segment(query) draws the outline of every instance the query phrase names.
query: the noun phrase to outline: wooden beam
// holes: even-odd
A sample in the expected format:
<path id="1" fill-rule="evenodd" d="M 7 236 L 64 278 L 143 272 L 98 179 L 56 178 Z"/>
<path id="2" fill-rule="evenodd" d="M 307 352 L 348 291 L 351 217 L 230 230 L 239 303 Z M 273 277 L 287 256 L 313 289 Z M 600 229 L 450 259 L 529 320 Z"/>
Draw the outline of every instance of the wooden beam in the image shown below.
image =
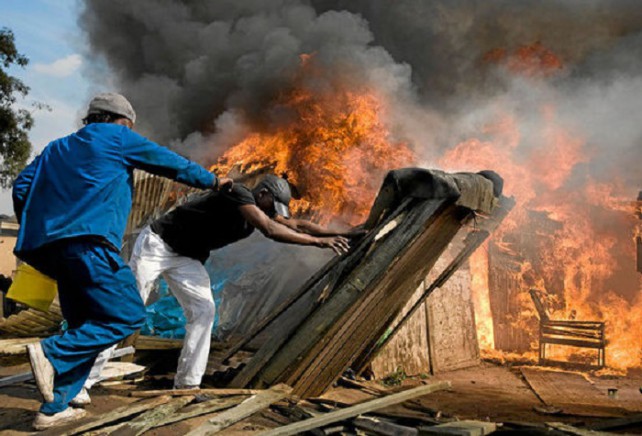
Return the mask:
<path id="1" fill-rule="evenodd" d="M 437 391 L 447 389 L 451 387 L 450 382 L 438 382 L 401 392 L 385 397 L 376 399 L 347 408 L 335 411 L 327 414 L 261 433 L 260 436 L 283 436 L 294 435 L 330 424 L 393 405 Z"/>
<path id="2" fill-rule="evenodd" d="M 186 396 L 174 399 L 167 403 L 154 408 L 140 415 L 131 421 L 124 423 L 117 429 L 108 434 L 115 436 L 137 436 L 152 428 L 156 427 L 159 422 L 161 422 L 192 401 L 195 396 Z"/>
<path id="3" fill-rule="evenodd" d="M 164 395 L 174 396 L 197 395 L 233 396 L 244 395 L 248 396 L 251 395 L 255 395 L 263 391 L 262 390 L 244 389 L 170 389 L 166 390 L 130 391 L 130 397 L 154 397 Z"/>
<path id="4" fill-rule="evenodd" d="M 160 406 L 171 401 L 170 395 L 146 400 L 142 400 L 116 409 L 112 411 L 99 416 L 98 419 L 86 420 L 78 426 L 64 432 L 61 436 L 71 436 L 87 432 L 113 422 L 136 415 L 147 410 Z"/>
<path id="5" fill-rule="evenodd" d="M 234 424 L 284 398 L 290 394 L 291 389 L 288 385 L 279 384 L 254 396 L 249 398 L 234 408 L 221 413 L 187 434 L 189 436 L 197 436 L 213 434 L 218 432 Z"/>

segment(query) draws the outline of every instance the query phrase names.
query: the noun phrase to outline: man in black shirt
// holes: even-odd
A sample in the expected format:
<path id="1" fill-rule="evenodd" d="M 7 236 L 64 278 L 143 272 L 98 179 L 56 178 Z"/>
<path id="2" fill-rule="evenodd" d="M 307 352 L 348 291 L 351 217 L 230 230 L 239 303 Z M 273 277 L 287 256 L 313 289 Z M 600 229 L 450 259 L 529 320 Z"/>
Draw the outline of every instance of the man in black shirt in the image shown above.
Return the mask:
<path id="1" fill-rule="evenodd" d="M 329 248 L 340 254 L 348 250 L 348 232 L 334 232 L 308 221 L 290 218 L 288 206 L 292 196 L 287 180 L 268 174 L 253 191 L 237 183 L 229 190 L 208 193 L 176 208 L 144 229 L 137 239 L 130 262 L 142 299 L 146 302 L 159 276 L 164 278 L 183 309 L 187 320 L 185 336 L 174 384 L 175 388 L 194 388 L 199 386 L 207 364 L 215 307 L 210 286 L 210 279 L 204 265 L 211 251 L 248 237 L 256 228 L 269 238 L 280 242 Z M 100 374 L 95 369 L 91 374 Z"/>

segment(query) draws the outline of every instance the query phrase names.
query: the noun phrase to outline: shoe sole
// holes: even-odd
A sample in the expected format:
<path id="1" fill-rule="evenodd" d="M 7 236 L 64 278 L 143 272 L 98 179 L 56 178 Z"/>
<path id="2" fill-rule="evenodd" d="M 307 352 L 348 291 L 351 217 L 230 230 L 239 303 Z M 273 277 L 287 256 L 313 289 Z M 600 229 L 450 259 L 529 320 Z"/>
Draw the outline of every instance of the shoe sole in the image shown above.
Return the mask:
<path id="1" fill-rule="evenodd" d="M 83 412 L 78 414 L 70 417 L 64 418 L 58 421 L 52 422 L 46 424 L 36 425 L 34 422 L 33 426 L 34 430 L 40 431 L 49 429 L 55 427 L 61 426 L 81 419 L 87 416 L 88 412 L 82 409 L 77 409 Z"/>
<path id="2" fill-rule="evenodd" d="M 35 366 L 38 366 L 36 362 L 38 361 L 38 354 L 36 350 L 36 344 L 28 344 L 27 348 L 29 359 L 29 361 L 36 384 L 43 397 L 45 402 L 49 403 L 54 401 L 54 397 L 53 390 L 49 392 L 46 388 L 46 382 L 42 378 L 43 369 Z"/>

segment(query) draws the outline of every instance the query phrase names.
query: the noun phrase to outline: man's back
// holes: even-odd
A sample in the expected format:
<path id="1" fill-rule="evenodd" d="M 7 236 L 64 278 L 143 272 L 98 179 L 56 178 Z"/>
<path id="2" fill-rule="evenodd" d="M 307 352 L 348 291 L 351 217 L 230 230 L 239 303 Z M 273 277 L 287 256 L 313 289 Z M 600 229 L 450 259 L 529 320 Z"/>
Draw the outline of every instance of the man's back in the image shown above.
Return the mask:
<path id="1" fill-rule="evenodd" d="M 253 232 L 254 228 L 244 219 L 239 210 L 239 206 L 255 203 L 254 197 L 248 188 L 236 183 L 230 192 L 212 192 L 194 199 L 172 211 L 151 224 L 152 230 L 162 238 L 176 253 L 204 262 L 209 255 L 210 251 L 245 238 Z"/>
<path id="2" fill-rule="evenodd" d="M 32 250 L 50 242 L 65 238 L 89 235 L 96 236 L 105 240 L 115 247 L 120 247 L 131 205 L 132 193 L 132 168 L 139 168 L 200 187 L 208 187 L 212 185 L 213 176 L 194 164 L 121 125 L 110 123 L 92 123 L 71 135 L 51 142 L 36 159 L 23 172 L 14 186 L 14 198 L 23 196 L 23 210 L 15 211 L 21 220 L 21 228 L 16 247 L 16 253 Z"/>

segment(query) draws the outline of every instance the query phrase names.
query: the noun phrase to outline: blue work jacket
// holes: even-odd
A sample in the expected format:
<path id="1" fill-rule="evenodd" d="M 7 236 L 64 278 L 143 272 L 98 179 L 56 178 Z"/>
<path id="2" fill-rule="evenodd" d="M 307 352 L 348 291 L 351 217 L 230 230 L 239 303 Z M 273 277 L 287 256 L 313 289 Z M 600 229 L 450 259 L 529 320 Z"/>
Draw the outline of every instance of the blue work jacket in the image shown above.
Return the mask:
<path id="1" fill-rule="evenodd" d="M 16 217 L 21 224 L 14 252 L 18 255 L 38 248 L 48 243 L 61 239 L 80 236 L 94 236 L 102 238 L 116 248 L 120 248 L 132 202 L 133 182 L 133 169 L 139 169 L 169 178 L 197 188 L 210 188 L 214 184 L 215 176 L 200 166 L 134 132 L 125 126 L 111 123 L 93 123 L 70 135 L 53 141 L 22 171 L 14 183 L 12 195 Z"/>

